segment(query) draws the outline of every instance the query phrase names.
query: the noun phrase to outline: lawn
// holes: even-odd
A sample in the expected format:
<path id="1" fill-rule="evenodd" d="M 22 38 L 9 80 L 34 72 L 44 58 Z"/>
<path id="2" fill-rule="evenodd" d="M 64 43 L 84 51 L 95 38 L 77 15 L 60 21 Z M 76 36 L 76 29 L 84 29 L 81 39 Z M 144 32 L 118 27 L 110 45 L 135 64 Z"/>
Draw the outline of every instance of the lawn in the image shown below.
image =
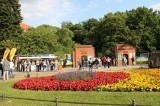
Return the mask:
<path id="1" fill-rule="evenodd" d="M 58 97 L 60 102 L 61 101 L 80 102 L 91 102 L 98 103 L 117 104 L 131 104 L 132 100 L 135 99 L 137 104 L 143 104 L 156 106 L 160 106 L 160 92 L 111 92 L 99 91 L 101 92 L 93 91 L 35 91 L 23 90 L 13 89 L 11 86 L 18 80 L 14 79 L 10 79 L 10 80 L 4 82 L 0 82 L 0 93 L 4 92 L 6 97 L 11 97 L 28 98 L 32 99 L 49 100 L 55 100 L 56 97 Z M 3 106 L 55 106 L 55 103 L 53 102 L 35 101 L 28 100 L 24 100 L 7 98 L 3 100 L 0 100 L 0 105 Z M 59 106 L 81 106 L 81 105 L 73 104 L 69 104 L 59 103 Z M 84 106 L 89 106 L 87 105 L 82 105 Z"/>

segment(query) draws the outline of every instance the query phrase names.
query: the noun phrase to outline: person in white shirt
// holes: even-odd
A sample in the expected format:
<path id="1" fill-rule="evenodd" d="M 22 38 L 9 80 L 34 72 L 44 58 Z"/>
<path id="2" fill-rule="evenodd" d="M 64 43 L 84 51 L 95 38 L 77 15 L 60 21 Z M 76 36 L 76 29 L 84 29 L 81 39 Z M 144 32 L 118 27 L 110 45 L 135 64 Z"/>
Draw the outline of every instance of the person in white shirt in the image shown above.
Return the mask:
<path id="1" fill-rule="evenodd" d="M 10 78 L 13 78 L 14 76 L 13 72 L 14 70 L 14 64 L 11 60 L 10 62 L 10 71 L 9 72 Z"/>

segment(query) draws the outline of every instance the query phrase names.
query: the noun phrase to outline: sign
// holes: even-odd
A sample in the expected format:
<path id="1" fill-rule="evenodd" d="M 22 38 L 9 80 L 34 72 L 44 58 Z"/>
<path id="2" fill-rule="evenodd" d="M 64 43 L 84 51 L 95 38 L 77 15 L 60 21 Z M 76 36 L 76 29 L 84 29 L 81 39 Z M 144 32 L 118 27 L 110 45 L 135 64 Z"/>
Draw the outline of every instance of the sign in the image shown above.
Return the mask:
<path id="1" fill-rule="evenodd" d="M 149 53 L 139 53 L 141 54 L 136 56 L 136 61 L 140 62 L 143 61 L 148 61 L 148 57 L 149 59 L 148 54 Z"/>
<path id="2" fill-rule="evenodd" d="M 122 54 L 118 54 L 118 60 L 122 60 Z"/>

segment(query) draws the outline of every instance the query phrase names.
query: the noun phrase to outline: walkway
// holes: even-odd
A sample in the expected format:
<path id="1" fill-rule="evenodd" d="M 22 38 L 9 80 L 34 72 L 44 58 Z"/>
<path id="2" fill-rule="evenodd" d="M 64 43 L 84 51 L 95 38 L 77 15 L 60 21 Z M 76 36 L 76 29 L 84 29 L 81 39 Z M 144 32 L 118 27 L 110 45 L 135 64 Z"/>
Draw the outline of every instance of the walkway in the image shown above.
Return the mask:
<path id="1" fill-rule="evenodd" d="M 141 65 L 143 66 L 137 65 L 134 66 L 130 65 L 126 66 L 128 67 L 119 66 L 115 67 L 115 66 L 108 68 L 100 67 L 97 69 L 93 69 L 93 71 L 106 71 L 104 72 L 111 71 L 121 71 L 125 70 L 138 69 L 141 67 L 145 68 L 149 68 L 148 67 L 147 65 Z M 60 72 L 60 73 L 73 71 L 77 71 L 80 69 L 76 68 L 64 68 L 60 71 L 50 71 L 45 72 L 41 71 L 42 72 L 38 72 L 32 71 L 34 72 L 29 72 L 31 78 L 32 77 L 47 76 L 51 76 L 59 73 Z M 27 77 L 28 72 L 14 72 L 15 76 L 15 79 L 22 79 Z M 88 69 L 86 66 L 84 70 L 88 71 Z M 2 81 L 1 79 L 0 82 Z"/>
<path id="2" fill-rule="evenodd" d="M 147 65 L 141 65 L 143 66 L 138 65 L 132 66 L 133 65 L 129 65 L 126 67 L 120 66 L 114 67 L 116 66 L 108 68 L 100 67 L 97 69 L 93 69 L 93 71 L 121 71 L 126 70 L 137 69 L 141 67 L 145 68 L 149 68 L 148 67 Z M 42 72 L 36 72 L 34 71 L 29 73 L 31 77 L 46 76 L 50 76 L 56 74 L 58 74 L 60 72 L 60 73 L 73 71 L 77 71 L 80 69 L 76 68 L 64 68 L 60 71 L 50 71 L 45 72 L 41 71 Z M 15 76 L 15 78 L 25 78 L 27 76 L 28 72 L 14 72 Z M 88 71 L 88 70 L 87 66 L 84 70 Z"/>

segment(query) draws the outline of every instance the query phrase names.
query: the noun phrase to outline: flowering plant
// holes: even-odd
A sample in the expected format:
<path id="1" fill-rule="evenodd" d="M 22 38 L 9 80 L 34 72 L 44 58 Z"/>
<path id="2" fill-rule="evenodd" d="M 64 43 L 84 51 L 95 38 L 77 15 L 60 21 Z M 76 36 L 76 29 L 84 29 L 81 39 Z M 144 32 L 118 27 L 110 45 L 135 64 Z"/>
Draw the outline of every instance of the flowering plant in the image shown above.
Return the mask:
<path id="1" fill-rule="evenodd" d="M 89 91 L 94 90 L 94 88 L 98 86 L 103 85 L 111 84 L 119 82 L 119 81 L 129 77 L 130 75 L 128 73 L 122 72 L 94 72 L 94 77 L 90 78 L 81 79 L 73 80 L 58 80 L 57 81 L 56 76 L 59 76 L 57 75 L 49 76 L 45 77 L 31 78 L 21 80 L 17 82 L 13 85 L 13 88 L 27 90 L 68 90 L 85 91 Z"/>
<path id="2" fill-rule="evenodd" d="M 80 80 L 84 79 L 91 78 L 95 77 L 95 74 L 91 72 L 85 71 L 77 71 L 73 72 L 69 72 L 63 73 L 58 72 L 60 73 L 56 75 L 55 78 L 55 79 L 60 80 Z"/>

